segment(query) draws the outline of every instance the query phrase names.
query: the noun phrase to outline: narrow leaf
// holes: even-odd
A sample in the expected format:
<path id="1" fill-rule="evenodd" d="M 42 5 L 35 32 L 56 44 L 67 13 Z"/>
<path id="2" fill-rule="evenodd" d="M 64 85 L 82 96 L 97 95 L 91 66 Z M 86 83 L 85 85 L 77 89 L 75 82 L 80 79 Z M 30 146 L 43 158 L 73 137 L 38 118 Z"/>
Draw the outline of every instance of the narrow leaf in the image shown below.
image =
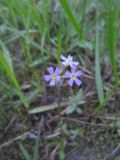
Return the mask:
<path id="1" fill-rule="evenodd" d="M 59 107 L 57 103 L 53 103 L 53 104 L 43 106 L 37 107 L 33 109 L 32 108 L 29 112 L 29 114 L 33 114 L 41 112 L 49 111 L 55 109 Z M 62 107 L 69 104 L 69 101 L 65 102 L 63 102 L 60 104 L 61 106 Z"/>
<path id="2" fill-rule="evenodd" d="M 40 127 L 39 125 L 38 131 L 38 135 L 36 139 L 35 147 L 34 147 L 33 160 L 38 160 L 39 158 L 39 149 L 40 135 Z"/>
<path id="3" fill-rule="evenodd" d="M 104 98 L 103 88 L 102 79 L 100 71 L 100 64 L 99 53 L 100 55 L 99 50 L 99 42 L 100 44 L 99 39 L 99 27 L 98 20 L 97 18 L 96 31 L 96 47 L 95 51 L 96 55 L 94 56 L 96 56 L 95 59 L 95 73 L 96 81 L 97 89 L 98 93 L 99 101 L 102 102 Z"/>
<path id="4" fill-rule="evenodd" d="M 112 66 L 113 69 L 115 82 L 119 81 L 118 80 L 117 66 L 116 63 L 116 51 L 117 35 L 118 23 L 118 19 L 119 11 L 117 7 L 114 7 L 116 6 L 111 3 L 114 3 L 110 0 L 108 12 L 107 27 L 107 35 L 108 47 L 110 59 Z"/>
<path id="5" fill-rule="evenodd" d="M 19 146 L 22 153 L 25 159 L 26 160 L 32 160 L 31 157 L 25 148 L 20 142 L 19 145 Z"/>
<path id="6" fill-rule="evenodd" d="M 0 54 L 0 64 L 2 65 L 6 72 L 9 77 L 15 86 L 19 96 L 20 96 L 20 98 L 23 103 L 27 108 L 28 106 L 28 105 L 24 96 L 21 90 L 16 78 L 15 75 L 7 61 L 5 57 L 2 53 L 1 51 Z"/>
<path id="7" fill-rule="evenodd" d="M 77 19 L 76 18 L 73 13 L 68 3 L 70 1 L 64 0 L 59 0 L 61 5 L 64 10 L 66 14 L 73 26 L 80 39 L 82 38 L 81 33 L 81 29 Z"/>

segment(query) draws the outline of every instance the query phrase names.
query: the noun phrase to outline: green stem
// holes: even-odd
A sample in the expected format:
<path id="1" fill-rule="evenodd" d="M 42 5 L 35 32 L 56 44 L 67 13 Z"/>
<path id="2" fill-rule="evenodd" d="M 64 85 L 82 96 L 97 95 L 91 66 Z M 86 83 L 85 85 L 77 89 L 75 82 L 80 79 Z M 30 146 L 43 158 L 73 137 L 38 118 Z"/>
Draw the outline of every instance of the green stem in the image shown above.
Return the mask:
<path id="1" fill-rule="evenodd" d="M 57 87 L 57 91 L 58 97 L 58 101 L 59 113 L 61 113 L 61 107 L 60 102 L 61 98 L 60 100 L 61 95 L 60 90 L 60 86 L 58 82 Z"/>

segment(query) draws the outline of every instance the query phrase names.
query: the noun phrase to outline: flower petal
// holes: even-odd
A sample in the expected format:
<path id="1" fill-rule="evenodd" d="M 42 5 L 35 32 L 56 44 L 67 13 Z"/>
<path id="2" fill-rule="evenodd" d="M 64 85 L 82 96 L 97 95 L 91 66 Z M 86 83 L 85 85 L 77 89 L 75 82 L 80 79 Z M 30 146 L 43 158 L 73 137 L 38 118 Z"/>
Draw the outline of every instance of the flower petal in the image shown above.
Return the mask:
<path id="1" fill-rule="evenodd" d="M 79 65 L 79 62 L 76 61 L 72 63 L 76 66 Z"/>
<path id="2" fill-rule="evenodd" d="M 53 67 L 49 67 L 48 70 L 49 73 L 52 74 L 54 73 L 54 71 Z"/>
<path id="3" fill-rule="evenodd" d="M 73 86 L 73 84 L 74 80 L 72 79 L 71 78 L 68 82 L 71 87 Z"/>
<path id="4" fill-rule="evenodd" d="M 44 77 L 45 81 L 50 81 L 51 77 L 51 75 L 45 75 Z"/>
<path id="5" fill-rule="evenodd" d="M 60 74 L 60 69 L 57 67 L 55 71 L 55 74 L 58 75 Z"/>
<path id="6" fill-rule="evenodd" d="M 77 78 L 78 77 L 83 75 L 83 72 L 80 70 L 79 69 L 76 73 Z"/>
<path id="7" fill-rule="evenodd" d="M 76 66 L 72 66 L 71 71 L 73 73 L 75 73 L 76 70 Z"/>
<path id="8" fill-rule="evenodd" d="M 59 81 L 60 81 L 61 77 L 62 76 L 57 76 L 56 80 Z"/>
<path id="9" fill-rule="evenodd" d="M 71 60 L 70 65 L 71 68 L 75 66 L 74 63 L 74 61 L 73 63 Z"/>
<path id="10" fill-rule="evenodd" d="M 50 86 L 54 86 L 55 84 L 55 79 L 52 79 L 50 82 Z"/>
<path id="11" fill-rule="evenodd" d="M 69 55 L 68 56 L 68 60 L 71 61 L 73 60 L 73 56 Z"/>
<path id="12" fill-rule="evenodd" d="M 75 79 L 75 83 L 79 86 L 80 86 L 82 82 L 77 78 Z"/>
<path id="13" fill-rule="evenodd" d="M 68 66 L 68 61 L 67 60 L 61 63 L 65 66 Z"/>
<path id="14" fill-rule="evenodd" d="M 71 73 L 68 71 L 65 72 L 65 77 L 70 78 L 71 77 Z"/>
<path id="15" fill-rule="evenodd" d="M 63 55 L 61 55 L 61 59 L 64 60 L 66 60 L 66 56 L 65 58 Z"/>

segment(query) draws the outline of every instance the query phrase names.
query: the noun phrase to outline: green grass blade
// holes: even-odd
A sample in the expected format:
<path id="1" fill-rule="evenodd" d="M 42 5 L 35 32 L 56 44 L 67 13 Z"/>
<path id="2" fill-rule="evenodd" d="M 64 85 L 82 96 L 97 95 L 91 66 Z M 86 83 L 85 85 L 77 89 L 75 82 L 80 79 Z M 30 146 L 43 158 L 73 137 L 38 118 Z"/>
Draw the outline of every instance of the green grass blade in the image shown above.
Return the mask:
<path id="1" fill-rule="evenodd" d="M 83 9 L 82 14 L 81 27 L 81 35 L 83 35 L 84 26 L 85 20 L 85 14 L 87 2 L 87 0 L 84 0 L 83 3 Z"/>
<path id="2" fill-rule="evenodd" d="M 33 160 L 38 160 L 39 158 L 39 149 L 40 135 L 40 127 L 39 125 L 38 131 L 38 135 L 36 139 L 35 147 L 34 147 Z"/>
<path id="3" fill-rule="evenodd" d="M 26 160 L 32 160 L 31 157 L 25 148 L 20 142 L 19 145 L 19 146 L 22 153 L 25 159 Z"/>
<path id="4" fill-rule="evenodd" d="M 69 5 L 67 0 L 59 0 L 61 5 L 64 10 L 66 14 L 73 26 L 80 39 L 82 38 L 81 33 L 81 29 L 79 24 L 71 9 Z"/>
<path id="5" fill-rule="evenodd" d="M 44 29 L 41 39 L 41 54 L 40 58 L 44 59 L 45 57 L 44 47 L 45 45 L 46 39 L 46 35 L 47 31 L 48 30 Z"/>
<path id="6" fill-rule="evenodd" d="M 60 58 L 62 47 L 62 35 L 60 30 L 59 30 L 57 38 L 57 60 L 59 64 L 60 62 Z"/>
<path id="7" fill-rule="evenodd" d="M 118 158 L 115 158 L 115 160 L 120 160 L 120 157 L 116 157 Z"/>
<path id="8" fill-rule="evenodd" d="M 102 102 L 104 98 L 103 88 L 102 79 L 100 71 L 100 64 L 99 53 L 100 55 L 99 50 L 99 42 L 100 44 L 99 39 L 99 27 L 98 20 L 97 18 L 96 29 L 96 47 L 95 52 L 96 54 L 95 57 L 96 55 L 95 60 L 95 72 L 96 82 L 98 95 L 99 101 Z"/>
<path id="9" fill-rule="evenodd" d="M 46 31 L 47 29 L 48 38 L 50 38 L 50 13 L 49 15 L 50 11 L 49 0 L 42 0 L 42 8 L 43 6 L 42 14 L 45 27 Z"/>
<path id="10" fill-rule="evenodd" d="M 102 108 L 103 108 L 107 101 L 111 98 L 112 94 L 112 90 L 111 92 L 108 92 L 104 99 L 103 99 L 96 109 L 97 114 Z"/>
<path id="11" fill-rule="evenodd" d="M 109 1 L 112 3 L 109 3 L 108 15 L 107 18 L 108 16 L 107 21 L 107 36 L 108 46 L 109 54 L 112 66 L 113 69 L 115 82 L 119 81 L 118 80 L 117 66 L 116 63 L 116 49 L 117 37 L 118 21 L 118 17 L 119 13 L 118 10 L 119 12 L 118 8 L 113 5 L 111 0 Z"/>
<path id="12" fill-rule="evenodd" d="M 96 109 L 97 114 L 102 108 L 103 108 L 106 103 L 112 96 L 112 95 L 119 86 L 120 85 L 120 81 L 118 81 L 113 87 L 111 90 L 112 91 L 107 92 L 107 93 L 104 99 L 103 100 Z"/>
<path id="13" fill-rule="evenodd" d="M 0 45 L 4 54 L 5 60 L 6 58 L 7 62 L 9 65 L 12 71 L 13 71 L 13 67 L 12 62 L 9 51 L 1 40 L 0 41 Z"/>
<path id="14" fill-rule="evenodd" d="M 41 18 L 39 13 L 36 7 L 32 7 L 32 14 L 34 22 L 36 22 L 38 25 L 41 32 L 43 32 L 45 28 L 45 25 L 42 19 Z"/>
<path id="15" fill-rule="evenodd" d="M 15 86 L 18 94 L 19 95 L 21 100 L 26 108 L 27 106 L 28 108 L 28 105 L 24 96 L 21 90 L 16 78 L 14 73 L 11 68 L 6 59 L 2 52 L 0 52 L 0 61 L 1 67 L 2 65 L 5 70 L 7 74 Z"/>

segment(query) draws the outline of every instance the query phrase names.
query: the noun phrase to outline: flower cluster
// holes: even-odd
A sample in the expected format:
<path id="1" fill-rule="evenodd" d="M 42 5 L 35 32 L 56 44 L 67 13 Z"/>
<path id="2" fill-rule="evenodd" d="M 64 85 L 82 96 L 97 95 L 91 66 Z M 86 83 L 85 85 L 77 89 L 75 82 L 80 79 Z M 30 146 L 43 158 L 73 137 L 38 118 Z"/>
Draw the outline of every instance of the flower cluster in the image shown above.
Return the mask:
<path id="1" fill-rule="evenodd" d="M 45 77 L 44 75 L 45 81 L 50 82 L 49 85 L 52 86 L 53 86 L 58 82 L 64 77 L 64 78 L 68 78 L 69 80 L 68 79 L 68 84 L 71 86 L 73 86 L 74 83 L 76 83 L 76 85 L 80 86 L 82 82 L 80 82 L 82 81 L 78 78 L 83 75 L 83 72 L 81 70 L 77 70 L 77 65 L 78 67 L 79 63 L 75 61 L 73 61 L 73 56 L 69 55 L 68 56 L 67 58 L 62 55 L 61 56 L 61 60 L 62 60 L 61 62 L 64 67 L 64 69 L 67 71 L 63 72 L 64 71 L 59 68 L 60 67 L 56 67 L 55 71 L 53 68 L 54 67 L 49 67 L 48 69 L 49 75 L 45 75 Z M 71 71 L 67 70 L 70 65 Z"/>

